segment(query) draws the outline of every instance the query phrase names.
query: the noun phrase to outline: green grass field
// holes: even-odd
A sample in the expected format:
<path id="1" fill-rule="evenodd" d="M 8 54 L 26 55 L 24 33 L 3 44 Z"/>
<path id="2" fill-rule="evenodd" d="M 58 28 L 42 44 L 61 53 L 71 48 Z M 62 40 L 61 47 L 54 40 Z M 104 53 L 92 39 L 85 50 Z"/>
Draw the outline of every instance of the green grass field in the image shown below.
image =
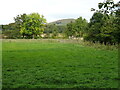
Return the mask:
<path id="1" fill-rule="evenodd" d="M 84 46 L 79 43 L 79 44 L 75 43 L 71 43 L 54 41 L 28 40 L 3 40 L 2 45 L 2 69 L 2 73 L 3 85 L 2 83 L 3 88 L 117 88 L 118 86 L 118 82 L 116 78 L 118 78 L 118 63 L 117 54 L 118 54 L 117 50 L 103 50 L 90 47 Z"/>

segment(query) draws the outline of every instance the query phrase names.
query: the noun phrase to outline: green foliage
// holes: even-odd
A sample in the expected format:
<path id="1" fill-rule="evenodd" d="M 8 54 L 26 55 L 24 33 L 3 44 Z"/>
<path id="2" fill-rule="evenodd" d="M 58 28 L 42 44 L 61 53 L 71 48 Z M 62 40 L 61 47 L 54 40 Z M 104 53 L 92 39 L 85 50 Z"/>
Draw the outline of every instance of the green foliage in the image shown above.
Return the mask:
<path id="1" fill-rule="evenodd" d="M 57 37 L 58 33 L 58 29 L 56 25 L 54 24 L 47 24 L 45 29 L 44 33 L 47 34 L 47 38 L 53 37 L 51 38 L 53 38 Z M 51 35 L 50 36 L 50 34 L 51 34 Z"/>
<path id="2" fill-rule="evenodd" d="M 75 33 L 74 27 L 74 23 L 72 22 L 68 24 L 67 23 L 67 28 L 65 32 L 67 36 L 73 36 Z"/>
<path id="3" fill-rule="evenodd" d="M 58 30 L 59 33 L 64 33 L 67 28 L 66 29 L 66 25 L 59 25 L 57 26 Z"/>
<path id="4" fill-rule="evenodd" d="M 84 32 L 86 31 L 87 25 L 87 21 L 81 17 L 77 19 L 76 18 L 75 22 L 70 22 L 72 23 L 67 24 L 67 28 L 66 32 L 65 32 L 67 36 L 81 37 L 82 37 Z"/>
<path id="5" fill-rule="evenodd" d="M 58 29 L 56 25 L 54 23 L 53 27 L 52 31 L 53 29 L 52 33 L 52 37 L 55 38 L 58 36 Z"/>
<path id="6" fill-rule="evenodd" d="M 85 36 L 85 40 L 89 40 L 95 42 L 96 41 L 100 41 L 98 42 L 103 43 L 108 44 L 106 43 L 112 44 L 117 42 L 116 38 L 115 37 L 114 32 L 116 32 L 116 28 L 114 23 L 115 17 L 113 15 L 109 16 L 109 19 L 106 14 L 103 14 L 99 12 L 97 12 L 95 13 L 94 14 L 91 19 L 89 25 L 88 24 L 89 29 L 87 33 L 87 36 Z"/>
<path id="7" fill-rule="evenodd" d="M 120 2 L 117 3 L 115 4 L 113 0 L 106 0 L 106 1 L 104 1 L 103 3 L 100 3 L 98 4 L 99 10 L 96 10 L 98 11 L 105 14 L 113 14 L 116 13 L 116 11 L 118 10 L 118 8 L 120 8 Z M 117 8 L 117 9 L 116 9 Z"/>
<path id="8" fill-rule="evenodd" d="M 114 36 L 118 43 L 120 43 L 120 10 L 119 8 L 116 12 L 116 14 L 114 22 L 114 26 L 116 29 L 114 33 Z"/>
<path id="9" fill-rule="evenodd" d="M 14 39 L 21 38 L 21 36 L 19 32 L 19 30 L 4 30 L 3 32 L 2 30 L 3 38 L 6 39 Z"/>
<path id="10" fill-rule="evenodd" d="M 105 2 L 101 4 L 103 4 L 101 8 L 100 7 L 99 10 L 100 8 L 99 12 L 101 12 L 101 9 L 102 9 L 103 12 L 110 17 L 109 13 L 110 14 L 111 14 L 115 16 L 115 18 L 112 24 L 114 25 L 112 26 L 114 26 L 112 31 L 114 31 L 111 33 L 114 33 L 110 36 L 115 38 L 115 42 L 120 43 L 120 1 L 115 4 L 113 0 L 108 0 Z M 103 7 L 104 8 L 102 8 L 102 7 Z"/>
<path id="11" fill-rule="evenodd" d="M 111 0 L 107 0 L 106 2 L 100 3 L 98 4 L 99 10 L 95 10 L 97 11 L 95 12 L 90 20 L 90 22 L 88 26 L 89 29 L 88 30 L 84 37 L 85 40 L 93 41 L 94 42 L 99 41 L 100 43 L 109 44 L 120 43 L 120 24 L 119 26 L 120 22 L 120 13 L 119 4 L 120 6 L 119 1 L 117 4 L 113 4 L 115 3 Z"/>
<path id="12" fill-rule="evenodd" d="M 87 23 L 86 19 L 84 19 L 81 17 L 77 19 L 76 18 L 75 25 L 76 37 L 83 37 L 83 33 L 85 32 L 87 27 Z"/>
<path id="13" fill-rule="evenodd" d="M 45 31 L 44 29 L 44 34 L 46 34 L 45 38 L 59 38 L 59 33 L 60 35 L 64 34 L 65 30 L 66 30 L 66 26 L 65 25 L 61 25 L 51 24 L 46 24 Z"/>
<path id="14" fill-rule="evenodd" d="M 20 32 L 18 28 L 17 28 L 15 23 L 11 23 L 7 25 L 2 25 L 2 30 L 3 38 L 11 39 L 10 38 L 12 39 L 21 38 Z"/>
<path id="15" fill-rule="evenodd" d="M 104 14 L 98 13 L 94 13 L 91 19 L 90 18 L 90 23 L 88 24 L 88 28 L 89 28 L 86 33 L 88 34 L 86 34 L 87 36 L 83 37 L 86 39 L 84 40 L 89 40 L 95 42 L 93 41 L 98 41 L 100 32 L 101 24 L 102 26 L 104 22 L 102 21 L 103 15 Z"/>
<path id="16" fill-rule="evenodd" d="M 66 43 L 63 39 L 64 43 L 59 42 L 56 40 L 51 41 L 53 40 L 48 41 L 44 40 L 3 40 L 2 61 L 3 62 L 2 69 L 2 85 L 3 89 L 6 88 L 117 88 L 118 86 L 118 80 L 115 78 L 118 78 L 118 64 L 117 60 L 118 54 L 117 50 L 113 51 L 97 49 L 89 47 L 74 43 Z"/>
<path id="17" fill-rule="evenodd" d="M 3 31 L 4 30 L 9 30 L 9 29 L 8 25 L 1 25 Z"/>
<path id="18" fill-rule="evenodd" d="M 20 15 L 19 17 L 19 15 L 15 18 L 15 22 L 18 26 L 20 28 L 20 32 L 23 36 L 24 39 L 24 36 L 29 37 L 27 36 L 34 38 L 43 33 L 44 29 L 44 25 L 46 22 L 46 18 L 45 20 L 43 15 L 39 15 L 38 13 L 33 13 L 26 15 L 27 14 Z"/>

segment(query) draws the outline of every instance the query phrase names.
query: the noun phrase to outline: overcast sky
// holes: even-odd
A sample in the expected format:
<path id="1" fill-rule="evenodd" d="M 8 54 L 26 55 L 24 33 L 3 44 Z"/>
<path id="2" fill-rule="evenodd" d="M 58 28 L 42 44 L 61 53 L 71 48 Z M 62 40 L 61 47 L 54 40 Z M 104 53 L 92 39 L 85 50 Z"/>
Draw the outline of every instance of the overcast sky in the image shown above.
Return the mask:
<path id="1" fill-rule="evenodd" d="M 0 24 L 8 24 L 14 22 L 14 19 L 13 18 L 20 14 L 27 13 L 25 14 L 29 14 L 33 12 L 36 12 L 40 14 L 44 15 L 47 20 L 47 22 L 51 22 L 56 20 L 68 18 L 75 18 L 75 19 L 81 16 L 89 21 L 89 20 L 91 17 L 93 13 L 93 12 L 90 11 L 91 8 L 95 8 L 99 7 L 97 6 L 99 2 L 103 2 L 105 0 L 1 0 L 0 9 L 1 13 L 0 14 Z M 116 1 L 120 1 L 118 0 L 113 0 Z"/>

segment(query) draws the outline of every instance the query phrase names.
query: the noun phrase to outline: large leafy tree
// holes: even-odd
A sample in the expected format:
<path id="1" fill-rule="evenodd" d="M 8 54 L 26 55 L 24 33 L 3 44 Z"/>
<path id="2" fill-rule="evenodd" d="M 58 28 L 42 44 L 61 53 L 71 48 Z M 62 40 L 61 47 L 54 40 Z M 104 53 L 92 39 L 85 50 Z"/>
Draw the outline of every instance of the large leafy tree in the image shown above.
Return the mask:
<path id="1" fill-rule="evenodd" d="M 87 23 L 86 19 L 84 19 L 81 17 L 80 16 L 77 20 L 76 18 L 75 25 L 76 37 L 83 37 L 83 33 L 86 31 Z"/>
<path id="2" fill-rule="evenodd" d="M 95 12 L 90 20 L 90 22 L 88 26 L 89 28 L 87 32 L 87 36 L 84 38 L 87 40 L 93 41 L 93 42 L 97 41 L 101 43 L 108 44 L 106 43 L 111 44 L 118 42 L 117 41 L 114 34 L 116 31 L 115 22 L 114 24 L 115 16 L 111 15 L 110 14 L 108 19 L 108 15 L 104 14 L 100 12 Z"/>
<path id="3" fill-rule="evenodd" d="M 120 9 L 117 7 L 119 7 L 119 3 L 115 4 L 114 3 L 112 0 L 107 0 L 102 3 L 99 3 L 98 5 L 99 9 L 98 11 L 97 9 L 90 20 L 89 27 L 87 34 L 88 35 L 84 38 L 87 40 L 90 40 L 94 42 L 97 41 L 99 41 L 101 43 L 108 44 L 106 43 L 110 44 L 119 43 L 120 41 L 120 24 L 119 26 L 120 22 Z M 96 10 L 94 9 L 93 9 L 91 10 Z"/>
<path id="4" fill-rule="evenodd" d="M 71 22 L 67 24 L 67 28 L 65 32 L 67 36 L 71 37 L 74 36 L 75 36 L 75 31 L 74 26 L 75 28 L 75 23 L 73 22 Z"/>
<path id="5" fill-rule="evenodd" d="M 112 25 L 113 30 L 112 31 L 112 35 L 110 36 L 114 37 L 114 41 L 118 43 L 120 43 L 120 1 L 116 3 L 115 4 L 113 0 L 106 0 L 102 3 L 100 3 L 98 4 L 99 10 L 95 10 L 97 11 L 104 14 L 108 16 L 108 19 L 111 19 L 107 21 L 110 21 L 112 19 L 110 18 L 112 14 L 114 17 L 115 17 L 112 23 L 113 24 L 106 22 L 108 23 L 107 26 L 108 28 L 108 26 Z M 111 30 L 112 29 L 108 30 L 111 31 Z M 96 9 L 91 9 L 94 10 Z"/>
<path id="6" fill-rule="evenodd" d="M 106 2 L 100 3 L 99 4 L 99 12 L 105 13 L 107 15 L 111 14 L 115 16 L 114 22 L 112 23 L 114 23 L 114 27 L 115 29 L 113 33 L 113 35 L 117 43 L 120 43 L 120 1 L 116 3 L 115 4 L 113 0 L 106 0 Z"/>
<path id="7" fill-rule="evenodd" d="M 20 32 L 23 36 L 24 39 L 24 36 L 32 38 L 34 38 L 41 34 L 42 32 L 43 34 L 45 24 L 46 22 L 46 20 L 43 15 L 39 15 L 38 13 L 32 13 L 30 14 L 26 15 L 28 14 L 18 15 L 15 19 L 16 26 L 20 29 Z"/>
<path id="8" fill-rule="evenodd" d="M 55 38 L 58 36 L 59 30 L 59 29 L 56 24 L 47 24 L 45 29 L 44 33 L 46 33 L 47 38 L 52 38 L 50 37 Z"/>
<path id="9" fill-rule="evenodd" d="M 58 36 L 58 29 L 56 25 L 54 24 L 53 23 L 52 33 L 52 37 L 55 38 Z"/>
<path id="10" fill-rule="evenodd" d="M 87 30 L 87 34 L 85 38 L 87 40 L 93 41 L 93 42 L 101 40 L 100 39 L 100 35 L 99 35 L 101 31 L 101 27 L 104 23 L 103 16 L 104 18 L 103 14 L 99 13 L 100 12 L 95 12 L 90 20 L 90 24 L 89 22 L 88 27 L 90 29 Z"/>
<path id="11" fill-rule="evenodd" d="M 111 15 L 111 17 L 110 15 L 108 19 L 107 16 L 105 15 L 103 15 L 107 17 L 104 19 L 104 24 L 101 26 L 100 31 L 101 29 L 99 36 L 101 37 L 99 41 L 101 41 L 105 43 L 106 44 L 107 43 L 111 44 L 116 43 L 116 40 L 113 34 L 115 31 L 116 30 L 115 25 L 113 22 L 114 22 L 115 17 Z"/>
<path id="12" fill-rule="evenodd" d="M 84 32 L 86 31 L 87 25 L 88 24 L 86 20 L 81 17 L 79 17 L 79 18 L 74 21 L 76 22 L 72 22 L 68 24 L 67 23 L 67 28 L 66 32 L 65 32 L 67 36 L 81 37 L 82 37 Z"/>

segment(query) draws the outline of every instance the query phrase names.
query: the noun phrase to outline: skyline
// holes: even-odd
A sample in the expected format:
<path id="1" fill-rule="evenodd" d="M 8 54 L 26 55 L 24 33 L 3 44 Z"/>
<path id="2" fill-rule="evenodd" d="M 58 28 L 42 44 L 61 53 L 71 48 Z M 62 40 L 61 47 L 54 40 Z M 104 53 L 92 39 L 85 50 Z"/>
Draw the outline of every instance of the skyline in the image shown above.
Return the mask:
<path id="1" fill-rule="evenodd" d="M 94 12 L 89 11 L 93 8 L 98 9 L 98 3 L 105 1 L 103 0 L 89 0 L 91 1 L 85 0 L 1 0 L 2 4 L 0 6 L 0 12 L 1 10 L 0 19 L 0 24 L 6 24 L 13 23 L 14 21 L 14 17 L 16 17 L 16 16 L 24 13 L 29 14 L 34 12 L 44 16 L 49 24 L 49 22 L 51 22 L 62 19 L 66 19 L 71 18 L 78 19 L 76 18 L 82 17 L 86 19 L 88 22 L 92 16 Z M 116 2 L 119 0 L 113 0 Z M 6 6 L 8 7 L 5 7 Z"/>

